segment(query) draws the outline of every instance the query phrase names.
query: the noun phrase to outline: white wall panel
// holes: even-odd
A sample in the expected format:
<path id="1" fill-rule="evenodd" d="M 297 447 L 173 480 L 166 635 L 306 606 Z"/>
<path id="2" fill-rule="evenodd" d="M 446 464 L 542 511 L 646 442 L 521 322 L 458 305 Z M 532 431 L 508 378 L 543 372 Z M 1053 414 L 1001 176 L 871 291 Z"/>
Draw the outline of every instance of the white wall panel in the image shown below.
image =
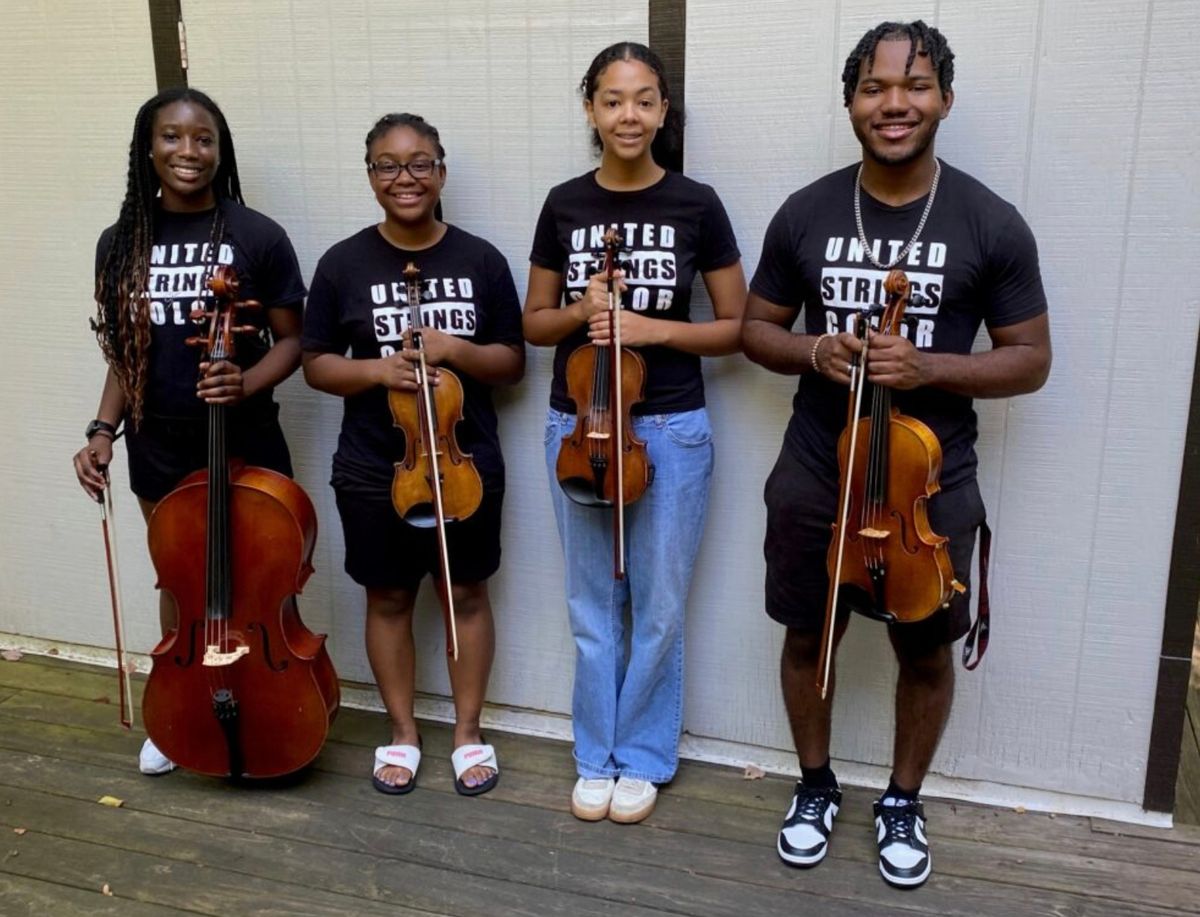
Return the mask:
<path id="1" fill-rule="evenodd" d="M 7 432 L 0 473 L 0 630 L 110 647 L 113 642 L 98 512 L 76 483 L 70 457 L 83 443 L 82 428 L 94 415 L 105 371 L 87 321 L 93 314 L 94 247 L 101 229 L 115 221 L 123 195 L 133 119 L 139 105 L 156 92 L 148 13 L 145 0 L 6 2 L 0 37 L 0 317 L 0 411 Z M 144 560 L 144 527 L 128 492 L 123 462 L 112 469 L 125 510 L 120 545 L 132 578 L 146 584 L 128 614 L 141 622 L 134 635 L 141 645 L 151 645 L 157 631 L 156 597 L 148 587 L 150 566 Z"/>
<path id="2" fill-rule="evenodd" d="M 327 247 L 380 217 L 363 165 L 364 137 L 378 116 L 391 111 L 415 111 L 437 126 L 447 151 L 448 180 L 443 197 L 446 218 L 494 242 L 508 258 L 520 291 L 524 292 L 532 230 L 546 193 L 553 184 L 586 170 L 592 162 L 577 86 L 595 52 L 619 38 L 647 39 L 646 3 L 624 3 L 602 10 L 588 3 L 538 0 L 516 4 L 459 0 L 401 10 L 395 3 L 360 0 L 300 4 L 277 0 L 255 4 L 184 1 L 193 85 L 206 90 L 223 106 L 234 133 L 247 201 L 284 224 L 297 248 L 306 278 Z M 497 392 L 508 475 L 502 569 L 490 584 L 497 623 L 497 652 L 489 696 L 491 702 L 548 711 L 569 711 L 573 653 L 562 590 L 561 562 L 542 458 L 543 423 L 552 353 L 531 347 L 526 381 L 515 390 Z M 342 539 L 328 475 L 341 415 L 341 401 L 307 389 L 298 374 L 278 394 L 299 478 L 317 503 L 322 525 L 316 574 L 301 604 L 308 625 L 330 633 L 330 648 L 343 679 L 371 680 L 362 642 L 363 592 L 342 571 Z M 448 694 L 439 613 L 428 589 L 419 607 L 419 689 Z"/>
<path id="3" fill-rule="evenodd" d="M 957 704 L 933 770 L 944 775 L 1135 802 L 1141 797 L 1187 403 L 1200 308 L 1185 256 L 1200 242 L 1196 121 L 1178 117 L 1192 58 L 1190 1 L 928 0 L 902 10 L 942 27 L 956 53 L 956 106 L 938 136 L 938 152 L 1019 206 L 1038 237 L 1055 341 L 1052 380 L 1036 396 L 979 404 L 981 483 L 997 536 L 992 579 L 996 629 L 985 666 L 959 678 Z M 185 0 L 192 84 L 213 94 L 232 123 L 247 201 L 288 228 L 307 278 L 325 248 L 378 218 L 363 168 L 363 136 L 385 111 L 417 111 L 440 128 L 447 152 L 446 218 L 495 242 L 524 289 L 531 232 L 547 188 L 592 164 L 576 86 L 593 54 L 614 39 L 648 37 L 645 0 L 600 9 L 584 2 L 459 0 L 417 6 L 370 0 L 328 2 Z M 103 369 L 89 329 L 94 239 L 118 212 L 133 112 L 155 89 L 145 0 L 86 3 L 8 2 L 0 44 L 0 317 L 0 409 L 12 432 L 0 464 L 0 631 L 111 647 L 97 513 L 78 491 L 68 462 L 97 398 Z M 687 5 L 687 171 L 721 193 L 752 275 L 767 222 L 788 193 L 859 155 L 841 103 L 840 68 L 860 34 L 889 12 L 866 0 L 763 0 L 741 3 L 695 0 Z M 704 361 L 717 440 L 717 473 L 689 614 L 686 731 L 755 749 L 791 747 L 776 678 L 780 630 L 762 614 L 762 486 L 781 442 L 794 383 L 734 358 Z M 491 702 L 558 714 L 569 710 L 573 652 L 562 595 L 561 564 L 541 454 L 551 353 L 531 348 L 526 382 L 497 396 L 509 473 L 503 568 L 492 584 L 498 643 Z M 341 572 L 341 532 L 327 480 L 342 404 L 307 389 L 297 376 L 279 392 L 299 478 L 317 502 L 321 525 L 316 574 L 301 603 L 307 623 L 325 631 L 343 678 L 370 680 L 362 644 L 363 592 Z M 882 628 L 857 620 L 843 647 L 834 755 L 844 761 L 886 765 L 890 757 L 892 662 Z M 114 469 L 122 511 L 121 545 L 132 645 L 151 646 L 157 627 L 143 528 L 128 494 L 122 458 Z M 446 694 L 439 615 L 427 596 L 420 611 L 421 689 Z"/>
<path id="4" fill-rule="evenodd" d="M 1196 148 L 1196 128 L 1169 117 L 1166 108 L 1184 90 L 1185 4 L 1107 3 L 1099 10 L 1078 4 L 1022 0 L 1003 3 L 940 2 L 904 10 L 942 28 L 956 53 L 955 108 L 938 136 L 939 155 L 980 178 L 1020 208 L 1037 234 L 1052 317 L 1056 363 L 1047 389 L 1032 397 L 980 404 L 981 483 L 997 535 L 992 584 L 996 618 L 990 654 L 981 671 L 959 677 L 955 711 L 933 770 L 937 773 L 1126 800 L 1141 798 L 1197 318 L 1195 285 L 1169 266 L 1170 237 L 1177 251 L 1189 251 L 1198 239 L 1196 213 L 1197 166 L 1178 151 Z M 763 3 L 732 18 L 724 4 L 690 3 L 688 55 L 689 171 L 717 186 L 727 200 L 752 271 L 766 223 L 788 193 L 858 155 L 839 97 L 841 64 L 860 34 L 882 17 L 873 4 Z M 842 650 L 834 755 L 845 760 L 886 765 L 890 761 L 892 664 L 881 628 L 858 621 Z M 729 662 L 724 684 L 736 711 L 758 707 L 759 715 L 724 727 L 742 741 L 786 749 L 790 744 L 773 670 L 757 647 L 714 637 L 708 650 L 692 646 L 693 673 Z M 754 409 L 720 417 L 722 431 L 771 430 L 779 442 L 794 382 L 747 369 L 714 403 L 756 392 Z M 754 543 L 762 528 L 761 500 L 751 487 L 738 484 L 738 542 Z M 1126 40 L 1119 56 L 1092 34 L 1096 14 Z M 754 450 L 748 481 L 762 481 L 774 457 Z M 777 646 L 773 626 L 741 618 L 744 625 Z M 755 167 L 729 170 L 735 144 Z M 762 560 L 746 550 L 743 561 L 760 579 Z M 713 702 L 703 719 L 710 728 L 721 707 Z"/>

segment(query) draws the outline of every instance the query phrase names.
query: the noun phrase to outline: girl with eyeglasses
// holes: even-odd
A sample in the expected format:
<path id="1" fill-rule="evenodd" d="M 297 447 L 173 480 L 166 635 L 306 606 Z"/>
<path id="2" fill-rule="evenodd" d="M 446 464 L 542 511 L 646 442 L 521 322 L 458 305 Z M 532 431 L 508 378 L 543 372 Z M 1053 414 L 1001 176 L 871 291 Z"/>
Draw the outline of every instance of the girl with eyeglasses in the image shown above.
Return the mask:
<path id="1" fill-rule="evenodd" d="M 284 230 L 276 222 L 244 205 L 231 133 L 221 110 L 206 94 L 194 89 L 168 89 L 147 101 L 136 114 L 130 148 L 126 191 L 117 222 L 102 232 L 96 250 L 96 332 L 108 369 L 95 419 L 86 427 L 87 444 L 73 456 L 78 481 L 93 499 L 101 499 L 116 437 L 125 436 L 131 487 L 147 520 L 157 503 L 190 473 L 207 465 L 207 405 L 226 404 L 230 456 L 292 476 L 292 467 L 271 391 L 299 365 L 301 313 L 305 290 L 294 250 Z M 185 339 L 203 332 L 189 316 L 213 302 L 206 282 L 218 265 L 231 265 L 238 275 L 242 299 L 258 299 L 265 307 L 243 317 L 260 330 L 257 337 L 240 336 L 236 361 L 200 362 L 200 349 L 185 345 Z M 175 766 L 147 738 L 138 761 L 143 774 L 165 774 Z M 172 596 L 160 591 L 160 624 L 164 635 L 175 626 L 177 614 Z"/>
<path id="2" fill-rule="evenodd" d="M 415 788 L 421 751 L 413 709 L 415 658 L 412 624 L 417 589 L 427 573 L 441 577 L 435 529 L 412 526 L 400 518 L 390 500 L 395 465 L 405 454 L 404 434 L 393 426 L 388 391 L 416 392 L 415 354 L 407 333 L 405 267 L 412 261 L 420 272 L 425 362 L 453 369 L 464 388 L 463 420 L 456 429 L 459 446 L 472 457 L 483 483 L 483 500 L 473 515 L 446 525 L 459 651 L 458 659 L 448 661 L 456 715 L 453 762 L 457 792 L 474 796 L 494 788 L 500 772 L 493 747 L 483 743 L 479 722 L 495 647 L 487 580 L 499 567 L 504 470 L 490 388 L 515 383 L 523 376 L 525 359 L 518 297 L 507 263 L 494 245 L 440 219 L 440 194 L 446 180 L 445 152 L 436 129 L 417 114 L 389 114 L 380 119 L 365 137 L 368 179 L 384 218 L 333 246 L 317 264 L 303 326 L 304 375 L 311 386 L 344 398 L 344 415 L 331 478 L 345 537 L 345 570 L 366 592 L 366 651 L 392 726 L 391 744 L 376 748 L 372 781 L 379 792 L 400 795 Z"/>
<path id="3" fill-rule="evenodd" d="M 713 460 L 712 433 L 706 409 L 700 358 L 737 352 L 746 288 L 738 247 L 726 213 L 714 190 L 673 170 L 682 141 L 682 112 L 672 103 L 662 62 L 649 47 L 622 41 L 597 55 L 580 84 L 584 109 L 600 159 L 599 167 L 550 190 L 534 234 L 524 322 L 528 342 L 557 347 L 545 438 L 550 487 L 565 559 L 568 610 L 576 644 L 573 720 L 577 779 L 571 801 L 572 813 L 584 820 L 642 821 L 653 810 L 658 786 L 675 776 L 682 723 L 684 618 L 688 591 L 704 525 Z M 569 355 L 582 344 L 611 340 L 605 275 L 597 251 L 599 239 L 610 225 L 624 238 L 616 280 L 620 292 L 622 344 L 639 352 L 646 363 L 645 400 L 633 406 L 633 433 L 645 443 L 655 476 L 642 497 L 625 508 L 626 579 L 614 581 L 612 513 L 571 502 L 555 478 L 560 441 L 574 430 L 578 407 L 566 396 L 565 369 Z M 691 314 L 692 279 L 702 276 L 714 309 L 711 320 Z M 625 605 L 630 605 L 631 630 L 626 651 Z"/>

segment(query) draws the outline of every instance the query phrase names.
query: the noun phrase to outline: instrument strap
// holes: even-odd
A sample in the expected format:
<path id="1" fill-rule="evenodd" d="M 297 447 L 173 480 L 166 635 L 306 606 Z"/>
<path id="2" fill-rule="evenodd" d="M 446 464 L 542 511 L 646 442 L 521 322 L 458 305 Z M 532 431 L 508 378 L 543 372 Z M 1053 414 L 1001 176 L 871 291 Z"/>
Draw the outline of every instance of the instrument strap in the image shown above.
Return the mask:
<path id="1" fill-rule="evenodd" d="M 980 526 L 979 567 L 978 571 L 979 587 L 979 598 L 975 620 L 968 634 L 963 647 L 963 665 L 966 670 L 973 670 L 978 666 L 987 650 L 990 628 L 990 608 L 988 586 L 988 574 L 992 535 L 990 528 L 985 519 Z M 975 653 L 978 644 L 978 653 L 972 658 Z"/>

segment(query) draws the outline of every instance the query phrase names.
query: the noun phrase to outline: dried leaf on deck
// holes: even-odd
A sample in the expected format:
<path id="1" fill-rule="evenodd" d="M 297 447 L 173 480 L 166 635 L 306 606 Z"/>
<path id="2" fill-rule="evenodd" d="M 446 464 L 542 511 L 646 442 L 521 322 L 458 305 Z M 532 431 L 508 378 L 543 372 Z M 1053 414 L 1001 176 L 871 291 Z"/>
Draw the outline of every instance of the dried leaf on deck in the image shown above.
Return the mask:
<path id="1" fill-rule="evenodd" d="M 15 827 L 13 830 L 14 833 L 19 836 L 24 835 L 27 831 L 27 829 L 23 827 Z"/>
<path id="2" fill-rule="evenodd" d="M 1026 814 L 1026 808 L 1022 805 L 1017 805 L 1014 810 L 1018 814 Z"/>
<path id="3" fill-rule="evenodd" d="M 0 657 L 7 661 L 19 661 L 23 655 L 21 651 L 17 649 L 6 649 L 0 652 Z"/>
<path id="4" fill-rule="evenodd" d="M 754 780 L 763 779 L 765 775 L 765 771 L 760 767 L 754 764 L 746 764 L 742 775 L 744 780 Z"/>
<path id="5" fill-rule="evenodd" d="M 111 807 L 119 807 L 123 806 L 123 800 L 109 795 L 106 795 L 101 797 L 97 800 L 99 804 Z"/>
<path id="6" fill-rule="evenodd" d="M 112 897 L 113 893 L 109 884 L 104 882 L 101 889 L 101 893 L 106 896 Z"/>

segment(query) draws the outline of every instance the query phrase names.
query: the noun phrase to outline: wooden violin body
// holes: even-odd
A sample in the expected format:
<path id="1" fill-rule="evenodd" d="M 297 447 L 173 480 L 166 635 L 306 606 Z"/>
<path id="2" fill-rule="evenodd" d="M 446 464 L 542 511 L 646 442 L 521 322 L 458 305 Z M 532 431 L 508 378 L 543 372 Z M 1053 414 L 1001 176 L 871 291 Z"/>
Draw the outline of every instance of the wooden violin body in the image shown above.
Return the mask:
<path id="1" fill-rule="evenodd" d="M 945 545 L 948 539 L 935 533 L 928 522 L 927 500 L 939 490 L 942 450 L 934 433 L 923 422 L 902 414 L 894 406 L 889 412 L 886 437 L 888 453 L 876 480 L 870 480 L 873 418 L 860 419 L 857 437 L 844 430 L 838 442 L 839 465 L 843 475 L 847 466 L 853 469 L 849 484 L 849 524 L 846 528 L 846 545 L 840 577 L 841 600 L 862 613 L 888 621 L 913 622 L 924 619 L 948 603 L 953 592 L 954 574 Z M 836 522 L 827 560 L 830 571 L 834 568 L 840 526 Z M 850 439 L 855 439 L 857 455 L 849 462 Z"/>
<path id="2" fill-rule="evenodd" d="M 313 570 L 311 562 L 317 527 L 314 506 L 302 488 L 284 475 L 256 466 L 234 469 L 229 481 L 228 618 L 209 615 L 206 558 L 209 549 L 205 520 L 209 499 L 209 471 L 193 473 L 156 506 L 149 523 L 150 549 L 160 588 L 172 594 L 178 607 L 178 624 L 152 652 L 152 671 L 142 700 L 146 731 L 163 754 L 182 767 L 212 776 L 272 777 L 294 772 L 311 762 L 320 751 L 339 704 L 339 684 L 322 635 L 312 634 L 301 621 L 294 600 Z M 216 707 L 223 702 L 232 705 L 231 718 L 223 720 Z"/>
<path id="3" fill-rule="evenodd" d="M 891 405 L 891 389 L 868 382 L 871 315 L 880 312 L 879 335 L 899 335 L 911 284 L 902 271 L 892 270 L 884 282 L 887 306 L 856 316 L 855 332 L 863 347 L 852 362 L 847 424 L 838 442 L 839 484 L 838 512 L 827 557 L 829 583 L 817 683 L 824 699 L 829 685 L 837 609 L 843 605 L 868 616 L 888 622 L 917 622 L 948 606 L 953 593 L 966 590 L 956 579 L 946 546 L 948 539 L 933 532 L 928 519 L 927 502 L 938 490 L 943 452 L 934 432 L 921 421 L 901 413 Z"/>
<path id="4" fill-rule="evenodd" d="M 566 370 L 567 394 L 576 405 L 577 423 L 573 432 L 563 438 L 557 460 L 556 473 L 563 490 L 574 502 L 589 506 L 610 507 L 615 506 L 618 475 L 612 463 L 611 440 L 617 435 L 607 373 L 612 356 L 609 345 L 589 344 L 578 348 L 568 358 Z M 651 469 L 644 443 L 634 435 L 629 411 L 631 405 L 643 399 L 646 369 L 643 358 L 633 350 L 621 349 L 621 386 L 619 410 L 624 412 L 622 427 L 624 434 L 618 448 L 623 463 L 622 502 L 627 505 L 641 498 L 651 480 Z"/>
<path id="5" fill-rule="evenodd" d="M 394 425 L 403 429 L 407 446 L 403 460 L 396 463 L 391 493 L 394 508 L 405 521 L 417 527 L 429 528 L 437 525 L 433 484 L 434 462 L 430 452 L 436 452 L 436 464 L 441 484 L 445 521 L 457 521 L 467 518 L 477 510 L 481 502 L 483 491 L 481 478 L 469 455 L 461 451 L 454 434 L 455 425 L 461 421 L 464 395 L 461 380 L 448 369 L 438 368 L 439 384 L 429 387 L 432 409 L 432 425 L 425 419 L 425 403 L 420 393 L 389 391 L 388 399 Z M 431 426 L 434 432 L 432 446 L 427 431 Z"/>
<path id="6" fill-rule="evenodd" d="M 177 623 L 152 652 L 152 668 L 143 699 L 143 718 L 148 735 L 162 753 L 179 766 L 212 776 L 271 778 L 298 770 L 317 756 L 339 704 L 339 685 L 322 636 L 311 633 L 301 622 L 294 599 L 312 572 L 311 558 L 317 529 L 314 507 L 304 490 L 288 477 L 268 469 L 230 465 L 226 447 L 226 407 L 209 404 L 208 468 L 190 475 L 156 505 L 148 525 L 149 548 L 160 588 L 172 594 L 178 610 Z M 254 326 L 233 326 L 234 310 L 258 307 L 256 302 L 237 302 L 238 284 L 231 268 L 220 267 L 209 282 L 218 300 L 214 311 L 193 313 L 194 320 L 209 319 L 209 337 L 193 339 L 205 347 L 207 361 L 232 359 L 234 333 L 255 330 Z"/>

